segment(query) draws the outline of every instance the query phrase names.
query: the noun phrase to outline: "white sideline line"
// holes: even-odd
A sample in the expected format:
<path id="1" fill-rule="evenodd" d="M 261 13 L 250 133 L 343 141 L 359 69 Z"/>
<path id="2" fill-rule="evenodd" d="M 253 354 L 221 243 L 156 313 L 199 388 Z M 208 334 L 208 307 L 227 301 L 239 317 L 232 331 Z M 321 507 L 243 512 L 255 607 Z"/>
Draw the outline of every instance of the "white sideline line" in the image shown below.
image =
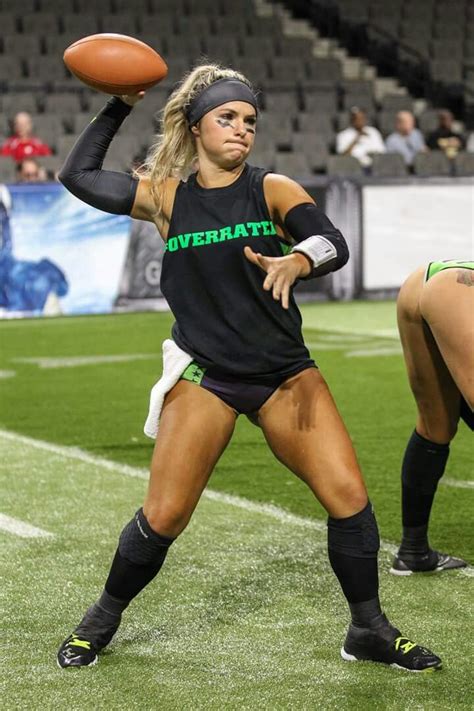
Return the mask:
<path id="1" fill-rule="evenodd" d="M 156 360 L 160 359 L 157 354 L 123 354 L 95 356 L 79 356 L 57 357 L 33 357 L 15 358 L 14 362 L 38 365 L 39 369 L 65 368 L 85 366 L 100 364 L 129 362 L 129 361 L 153 359 Z"/>
<path id="2" fill-rule="evenodd" d="M 53 537 L 53 534 L 47 531 L 34 526 L 18 519 L 0 513 L 0 529 L 23 538 L 49 538 Z"/>
<path id="3" fill-rule="evenodd" d="M 92 455 L 78 448 L 58 445 L 0 429 L 0 438 L 8 440 L 53 453 L 61 457 L 77 460 L 134 478 L 147 479 L 149 474 L 147 469 L 123 464 Z M 269 516 L 282 522 L 323 532 L 326 530 L 326 525 L 322 522 L 293 514 L 273 505 L 254 502 L 245 498 L 206 489 L 202 495 L 208 499 L 243 509 L 250 512 L 257 513 Z M 397 552 L 397 546 L 381 539 L 381 549 L 393 555 Z M 470 577 L 474 577 L 474 568 L 467 568 L 459 571 Z M 473 482 L 461 482 L 466 484 L 472 484 Z M 456 481 L 456 486 L 461 483 Z"/>
<path id="4" fill-rule="evenodd" d="M 474 481 L 456 480 L 448 478 L 440 480 L 440 484 L 456 488 L 469 489 L 474 489 Z"/>

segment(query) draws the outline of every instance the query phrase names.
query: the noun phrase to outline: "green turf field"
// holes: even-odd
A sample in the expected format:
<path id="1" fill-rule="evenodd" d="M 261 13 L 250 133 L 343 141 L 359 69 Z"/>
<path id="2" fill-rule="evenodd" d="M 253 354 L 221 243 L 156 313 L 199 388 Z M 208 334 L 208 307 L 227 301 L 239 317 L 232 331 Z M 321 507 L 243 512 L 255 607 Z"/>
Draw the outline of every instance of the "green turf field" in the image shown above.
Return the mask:
<path id="1" fill-rule="evenodd" d="M 387 573 L 393 546 L 399 538 L 399 469 L 404 448 L 414 423 L 414 406 L 407 385 L 397 337 L 393 303 L 334 303 L 303 306 L 306 340 L 331 387 L 353 439 L 378 516 L 383 542 L 380 558 L 382 594 L 386 610 L 404 632 L 431 647 L 443 657 L 446 669 L 434 675 L 416 675 L 368 664 L 347 664 L 338 657 L 347 622 L 345 603 L 326 560 L 324 512 L 301 483 L 272 458 L 258 429 L 242 418 L 189 528 L 174 546 L 159 578 L 132 604 L 117 635 L 96 668 L 64 671 L 55 667 L 56 648 L 101 589 L 120 530 L 141 502 L 152 444 L 142 433 L 150 388 L 161 370 L 160 343 L 168 336 L 172 319 L 167 313 L 0 322 L 0 463 L 2 490 L 0 528 L 13 519 L 13 532 L 0 531 L 2 566 L 2 709 L 172 709 L 469 709 L 472 705 L 472 571 L 396 579 Z M 472 436 L 461 424 L 434 508 L 431 540 L 435 546 L 474 561 L 472 518 Z M 36 528 L 22 531 L 19 520 Z"/>

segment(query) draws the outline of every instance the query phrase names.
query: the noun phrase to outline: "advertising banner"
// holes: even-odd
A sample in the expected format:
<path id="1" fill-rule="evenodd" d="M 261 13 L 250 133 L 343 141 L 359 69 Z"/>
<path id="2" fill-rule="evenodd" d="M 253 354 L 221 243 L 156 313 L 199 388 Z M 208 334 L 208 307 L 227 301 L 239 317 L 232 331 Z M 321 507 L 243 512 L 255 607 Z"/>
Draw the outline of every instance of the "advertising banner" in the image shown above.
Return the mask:
<path id="1" fill-rule="evenodd" d="M 128 244 L 131 221 L 129 217 L 110 215 L 90 207 L 74 197 L 59 184 L 1 186 L 0 195 L 0 310 L 3 317 L 23 315 L 101 313 L 112 311 L 117 293 Z"/>

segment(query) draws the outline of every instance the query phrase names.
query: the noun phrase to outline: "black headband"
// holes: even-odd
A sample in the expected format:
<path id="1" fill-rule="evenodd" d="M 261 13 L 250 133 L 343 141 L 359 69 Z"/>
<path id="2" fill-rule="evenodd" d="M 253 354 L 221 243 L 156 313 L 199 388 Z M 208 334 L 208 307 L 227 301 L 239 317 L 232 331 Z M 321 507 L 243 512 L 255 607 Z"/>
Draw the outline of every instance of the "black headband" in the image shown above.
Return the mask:
<path id="1" fill-rule="evenodd" d="M 215 82 L 203 90 L 199 95 L 195 97 L 185 109 L 186 118 L 190 126 L 195 125 L 206 113 L 220 105 L 232 101 L 242 101 L 251 104 L 257 112 L 257 102 L 254 94 L 248 85 L 237 79 L 224 78 Z"/>

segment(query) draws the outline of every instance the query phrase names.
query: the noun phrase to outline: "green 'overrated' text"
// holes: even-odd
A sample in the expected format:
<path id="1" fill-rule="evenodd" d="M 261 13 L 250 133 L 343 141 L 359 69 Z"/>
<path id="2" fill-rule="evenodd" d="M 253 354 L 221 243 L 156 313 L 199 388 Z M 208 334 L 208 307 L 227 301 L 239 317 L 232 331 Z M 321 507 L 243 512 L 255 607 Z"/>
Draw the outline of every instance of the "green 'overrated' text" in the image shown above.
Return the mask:
<path id="1" fill-rule="evenodd" d="M 253 222 L 239 223 L 233 226 L 226 226 L 219 229 L 199 232 L 186 233 L 175 236 L 169 237 L 166 244 L 166 250 L 171 252 L 192 247 L 198 247 L 243 237 L 255 237 L 277 235 L 273 222 L 269 221 L 261 221 L 259 222 Z"/>

